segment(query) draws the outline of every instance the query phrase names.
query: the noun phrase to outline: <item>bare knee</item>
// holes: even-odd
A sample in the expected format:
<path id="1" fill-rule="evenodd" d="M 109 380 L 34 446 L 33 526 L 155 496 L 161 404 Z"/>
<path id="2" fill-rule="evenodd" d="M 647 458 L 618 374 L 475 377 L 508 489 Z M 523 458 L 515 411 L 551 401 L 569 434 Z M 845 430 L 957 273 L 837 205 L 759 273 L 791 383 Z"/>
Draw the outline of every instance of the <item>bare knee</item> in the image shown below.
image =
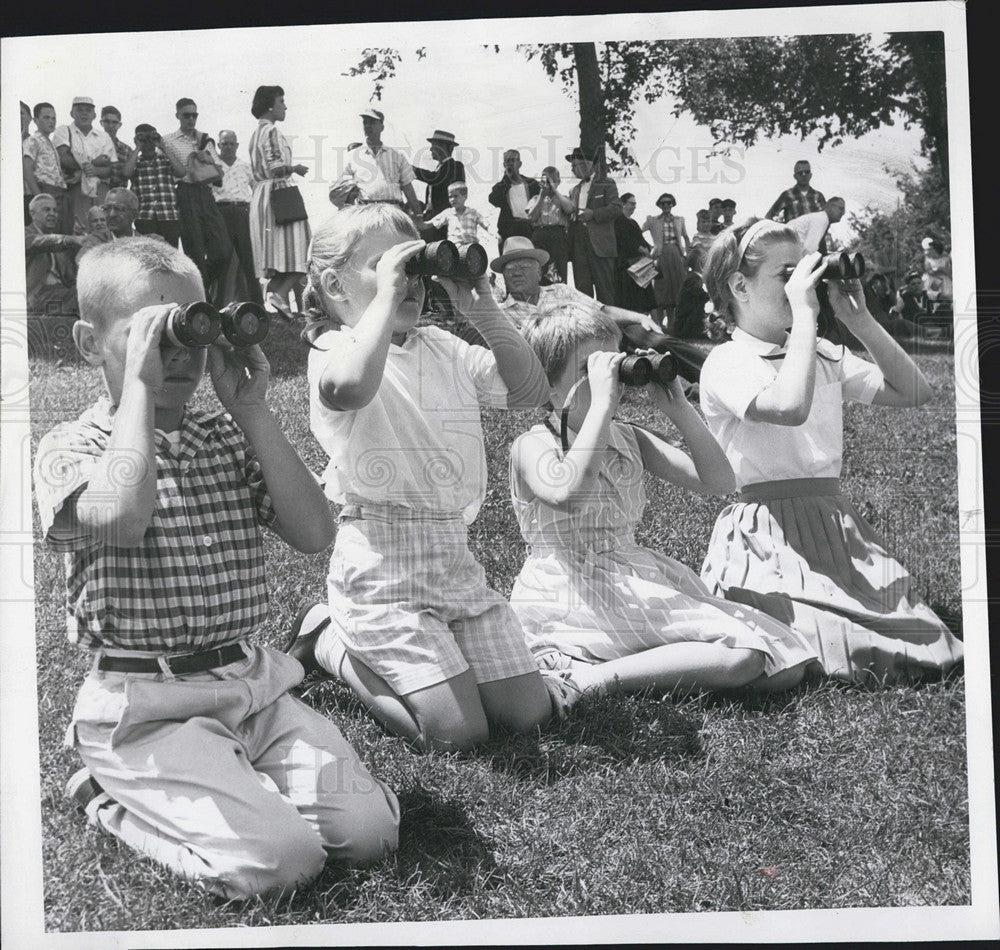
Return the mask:
<path id="1" fill-rule="evenodd" d="M 421 723 L 420 744 L 426 748 L 438 751 L 467 751 L 487 741 L 489 737 L 489 727 L 484 717 L 481 722 L 460 721 L 448 723 Z"/>
<path id="2" fill-rule="evenodd" d="M 755 689 L 771 691 L 782 691 L 792 689 L 802 681 L 807 663 L 802 663 L 781 671 L 769 677 L 761 676 L 751 684 Z"/>
<path id="3" fill-rule="evenodd" d="M 745 649 L 733 649 L 723 676 L 727 687 L 737 687 L 746 685 L 756 680 L 762 676 L 765 666 L 764 656 L 759 650 Z"/>

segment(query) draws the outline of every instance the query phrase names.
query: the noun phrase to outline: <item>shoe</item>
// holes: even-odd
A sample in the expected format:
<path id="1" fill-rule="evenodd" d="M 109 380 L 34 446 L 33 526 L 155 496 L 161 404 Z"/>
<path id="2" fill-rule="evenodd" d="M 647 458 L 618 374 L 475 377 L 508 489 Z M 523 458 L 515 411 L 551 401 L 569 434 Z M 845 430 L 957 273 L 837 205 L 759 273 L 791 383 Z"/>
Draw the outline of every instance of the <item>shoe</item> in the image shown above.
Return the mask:
<path id="1" fill-rule="evenodd" d="M 583 695 L 583 690 L 577 685 L 570 670 L 541 670 L 542 680 L 548 690 L 554 716 L 560 720 L 565 719 L 572 708 Z"/>
<path id="2" fill-rule="evenodd" d="M 71 776 L 67 783 L 65 791 L 66 797 L 72 800 L 80 811 L 85 814 L 89 805 L 100 795 L 106 794 L 101 786 L 85 766 Z"/>
<path id="3" fill-rule="evenodd" d="M 294 620 L 288 640 L 283 648 L 284 652 L 300 662 L 306 672 L 306 678 L 314 682 L 333 677 L 316 659 L 315 650 L 320 635 L 330 625 L 330 617 L 327 605 L 319 602 L 309 602 L 302 607 Z"/>
<path id="4" fill-rule="evenodd" d="M 291 323 L 294 319 L 288 305 L 288 301 L 276 293 L 272 292 L 268 292 L 266 296 L 266 309 L 271 309 L 287 322 Z"/>
<path id="5" fill-rule="evenodd" d="M 544 648 L 533 653 L 533 657 L 540 670 L 547 671 L 555 671 L 571 669 L 574 661 L 572 657 L 554 648 Z"/>

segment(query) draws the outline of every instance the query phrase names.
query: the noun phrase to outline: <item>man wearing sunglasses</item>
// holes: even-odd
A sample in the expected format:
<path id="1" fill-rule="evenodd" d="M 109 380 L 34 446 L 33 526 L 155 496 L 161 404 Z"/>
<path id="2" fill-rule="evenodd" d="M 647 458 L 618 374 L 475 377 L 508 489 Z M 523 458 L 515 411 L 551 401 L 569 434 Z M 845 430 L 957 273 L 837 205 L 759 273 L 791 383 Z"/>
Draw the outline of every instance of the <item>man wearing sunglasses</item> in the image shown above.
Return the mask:
<path id="1" fill-rule="evenodd" d="M 182 249 L 201 271 L 208 300 L 219 308 L 223 305 L 224 278 L 232 252 L 232 245 L 211 189 L 211 178 L 206 178 L 206 166 L 217 171 L 217 180 L 222 180 L 224 170 L 213 140 L 197 131 L 198 110 L 191 98 L 182 98 L 176 102 L 176 115 L 179 121 L 179 130 L 162 137 L 162 147 L 180 180 L 177 184 L 177 202 L 179 207 Z"/>

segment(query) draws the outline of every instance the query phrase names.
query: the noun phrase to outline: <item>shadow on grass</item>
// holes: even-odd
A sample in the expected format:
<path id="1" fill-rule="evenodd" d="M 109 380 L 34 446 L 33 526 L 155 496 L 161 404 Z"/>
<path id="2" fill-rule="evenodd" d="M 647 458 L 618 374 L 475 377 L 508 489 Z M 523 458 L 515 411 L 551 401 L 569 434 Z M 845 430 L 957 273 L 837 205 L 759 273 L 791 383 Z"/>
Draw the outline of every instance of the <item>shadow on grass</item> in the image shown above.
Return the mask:
<path id="1" fill-rule="evenodd" d="M 701 717 L 688 709 L 682 709 L 668 699 L 659 699 L 647 693 L 581 701 L 566 721 L 548 724 L 540 735 L 522 736 L 508 734 L 497 739 L 484 753 L 495 771 L 545 785 L 602 768 L 613 768 L 621 764 L 696 756 L 701 752 L 700 736 Z"/>

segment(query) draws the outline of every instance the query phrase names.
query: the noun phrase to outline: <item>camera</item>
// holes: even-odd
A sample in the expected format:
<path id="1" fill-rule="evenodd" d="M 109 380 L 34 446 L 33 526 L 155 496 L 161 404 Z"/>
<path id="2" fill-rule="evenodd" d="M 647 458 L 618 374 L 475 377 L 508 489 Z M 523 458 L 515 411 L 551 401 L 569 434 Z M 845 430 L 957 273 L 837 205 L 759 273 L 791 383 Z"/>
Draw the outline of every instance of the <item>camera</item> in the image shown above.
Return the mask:
<path id="1" fill-rule="evenodd" d="M 619 379 L 625 386 L 642 386 L 651 381 L 656 382 L 662 385 L 667 385 L 675 379 L 678 374 L 679 367 L 676 359 L 670 352 L 646 355 L 632 354 L 625 357 L 619 366 Z"/>
<path id="2" fill-rule="evenodd" d="M 251 302 L 232 302 L 220 311 L 207 302 L 198 301 L 175 308 L 169 315 L 164 330 L 164 337 L 175 345 L 190 348 L 203 348 L 215 341 L 221 333 L 236 347 L 249 347 L 266 339 L 270 324 L 269 314 L 262 306 Z"/>
<path id="3" fill-rule="evenodd" d="M 414 276 L 441 276 L 454 277 L 461 263 L 459 249 L 455 244 L 447 240 L 440 240 L 429 243 L 405 263 L 405 273 Z"/>

